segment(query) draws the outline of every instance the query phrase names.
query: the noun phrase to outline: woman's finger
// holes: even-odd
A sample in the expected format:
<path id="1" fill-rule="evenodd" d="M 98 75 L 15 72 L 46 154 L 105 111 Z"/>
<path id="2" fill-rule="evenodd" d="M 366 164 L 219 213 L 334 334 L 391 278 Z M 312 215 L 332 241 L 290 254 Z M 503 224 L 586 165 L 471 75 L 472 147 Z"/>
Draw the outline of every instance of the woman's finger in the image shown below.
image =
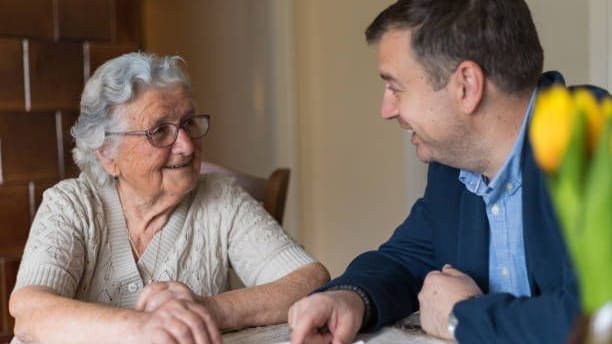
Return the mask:
<path id="1" fill-rule="evenodd" d="M 150 296 L 146 301 L 144 307 L 144 311 L 149 312 L 154 311 L 162 305 L 170 300 L 177 299 L 170 291 L 166 290 Z"/>
<path id="2" fill-rule="evenodd" d="M 207 319 L 200 313 L 195 310 L 189 302 L 184 305 L 185 308 L 180 310 L 174 315 L 178 318 L 188 326 L 196 343 L 199 344 L 208 344 L 213 342 L 211 336 L 207 322 Z"/>
<path id="3" fill-rule="evenodd" d="M 169 286 L 168 286 L 167 282 L 153 282 L 145 287 L 140 294 L 137 302 L 135 308 L 136 310 L 143 311 L 146 307 L 146 305 L 150 297 L 164 290 L 167 290 Z"/>
<path id="4" fill-rule="evenodd" d="M 212 343 L 222 343 L 222 338 L 219 329 L 217 321 L 213 315 L 203 306 L 199 304 L 193 303 L 189 303 L 188 306 L 192 311 L 198 314 L 201 319 L 203 319 L 204 323 L 207 328 L 207 332 Z"/>
<path id="5" fill-rule="evenodd" d="M 183 344 L 196 344 L 195 338 L 189 325 L 183 321 L 177 313 L 173 313 L 172 316 L 167 319 L 164 324 L 165 329 L 169 332 L 178 343 Z"/>

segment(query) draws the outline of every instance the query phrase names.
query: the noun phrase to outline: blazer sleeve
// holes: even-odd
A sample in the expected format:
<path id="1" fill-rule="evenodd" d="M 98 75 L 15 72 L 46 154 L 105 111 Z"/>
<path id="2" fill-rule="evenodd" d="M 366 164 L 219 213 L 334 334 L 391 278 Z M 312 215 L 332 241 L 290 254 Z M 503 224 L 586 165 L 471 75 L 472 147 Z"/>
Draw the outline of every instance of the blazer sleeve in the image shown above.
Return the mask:
<path id="1" fill-rule="evenodd" d="M 414 204 L 408 217 L 395 231 L 391 238 L 376 250 L 363 253 L 353 260 L 342 275 L 328 283 L 320 290 L 325 290 L 340 285 L 350 285 L 358 287 L 365 292 L 371 303 L 371 318 L 369 324 L 365 324 L 364 330 L 376 330 L 385 325 L 398 320 L 418 310 L 418 305 L 417 295 L 421 288 L 425 275 L 434 268 L 438 268 L 435 263 L 432 239 L 432 221 L 428 210 L 427 189 L 425 195 Z"/>
<path id="2" fill-rule="evenodd" d="M 463 301 L 456 304 L 453 310 L 459 322 L 455 335 L 458 341 L 462 343 L 564 343 L 579 311 L 579 302 L 576 296 L 575 283 L 569 283 L 560 287 L 556 290 L 550 290 L 533 297 L 515 297 L 511 294 L 503 293 L 488 294 L 480 297 Z"/>

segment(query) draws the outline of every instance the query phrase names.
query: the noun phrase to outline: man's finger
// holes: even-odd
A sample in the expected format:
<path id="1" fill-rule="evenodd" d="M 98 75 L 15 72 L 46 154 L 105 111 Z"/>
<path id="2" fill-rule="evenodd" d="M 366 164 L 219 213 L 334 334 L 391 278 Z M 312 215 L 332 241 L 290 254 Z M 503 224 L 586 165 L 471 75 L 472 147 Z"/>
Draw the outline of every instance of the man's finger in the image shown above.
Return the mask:
<path id="1" fill-rule="evenodd" d="M 291 344 L 300 344 L 304 343 L 308 337 L 308 343 L 313 342 L 318 342 L 318 338 L 316 338 L 321 336 L 318 330 L 320 326 L 315 323 L 312 318 L 302 318 L 295 322 L 295 326 L 292 327 L 291 336 Z"/>
<path id="2" fill-rule="evenodd" d="M 355 336 L 358 330 L 359 326 L 356 319 L 353 319 L 355 314 L 349 313 L 346 317 L 340 318 L 336 323 L 336 328 L 332 331 L 333 339 L 333 344 L 338 344 L 351 343 Z"/>
<path id="3" fill-rule="evenodd" d="M 457 269 L 453 267 L 449 264 L 445 264 L 442 270 L 442 272 L 445 274 L 456 277 L 461 277 L 465 275 L 466 274 Z"/>

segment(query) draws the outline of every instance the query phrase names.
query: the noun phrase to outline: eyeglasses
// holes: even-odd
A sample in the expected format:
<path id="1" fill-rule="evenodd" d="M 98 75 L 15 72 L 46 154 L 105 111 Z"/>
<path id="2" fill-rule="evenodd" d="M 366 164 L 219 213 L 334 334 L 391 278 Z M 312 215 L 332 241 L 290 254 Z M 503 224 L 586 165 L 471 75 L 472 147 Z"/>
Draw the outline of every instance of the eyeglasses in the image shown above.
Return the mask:
<path id="1" fill-rule="evenodd" d="M 142 131 L 109 132 L 105 132 L 105 136 L 112 136 L 116 135 L 125 136 L 146 136 L 150 144 L 159 148 L 165 148 L 173 145 L 177 140 L 179 129 L 183 129 L 188 136 L 192 139 L 197 139 L 206 135 L 209 129 L 210 119 L 210 115 L 206 114 L 199 114 L 183 119 L 178 124 L 174 123 L 162 123 L 152 128 Z"/>

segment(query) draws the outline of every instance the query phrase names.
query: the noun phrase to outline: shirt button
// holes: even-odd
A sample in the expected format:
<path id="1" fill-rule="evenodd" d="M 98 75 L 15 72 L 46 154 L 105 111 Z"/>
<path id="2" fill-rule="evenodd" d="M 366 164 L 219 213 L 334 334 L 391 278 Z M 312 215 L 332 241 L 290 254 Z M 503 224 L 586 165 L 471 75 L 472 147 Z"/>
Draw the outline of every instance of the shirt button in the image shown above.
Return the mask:
<path id="1" fill-rule="evenodd" d="M 503 277 L 507 277 L 509 275 L 509 271 L 507 267 L 503 267 L 501 270 L 501 274 Z"/>
<path id="2" fill-rule="evenodd" d="M 494 215 L 499 215 L 500 211 L 500 209 L 498 205 L 496 204 L 492 206 L 491 211 L 493 214 Z"/>
<path id="3" fill-rule="evenodd" d="M 513 187 L 513 184 L 511 183 L 507 183 L 506 185 L 506 189 L 507 191 L 511 191 Z"/>
<path id="4" fill-rule="evenodd" d="M 135 282 L 133 282 L 128 285 L 128 291 L 133 293 L 134 291 L 135 293 L 138 289 L 138 284 Z"/>

